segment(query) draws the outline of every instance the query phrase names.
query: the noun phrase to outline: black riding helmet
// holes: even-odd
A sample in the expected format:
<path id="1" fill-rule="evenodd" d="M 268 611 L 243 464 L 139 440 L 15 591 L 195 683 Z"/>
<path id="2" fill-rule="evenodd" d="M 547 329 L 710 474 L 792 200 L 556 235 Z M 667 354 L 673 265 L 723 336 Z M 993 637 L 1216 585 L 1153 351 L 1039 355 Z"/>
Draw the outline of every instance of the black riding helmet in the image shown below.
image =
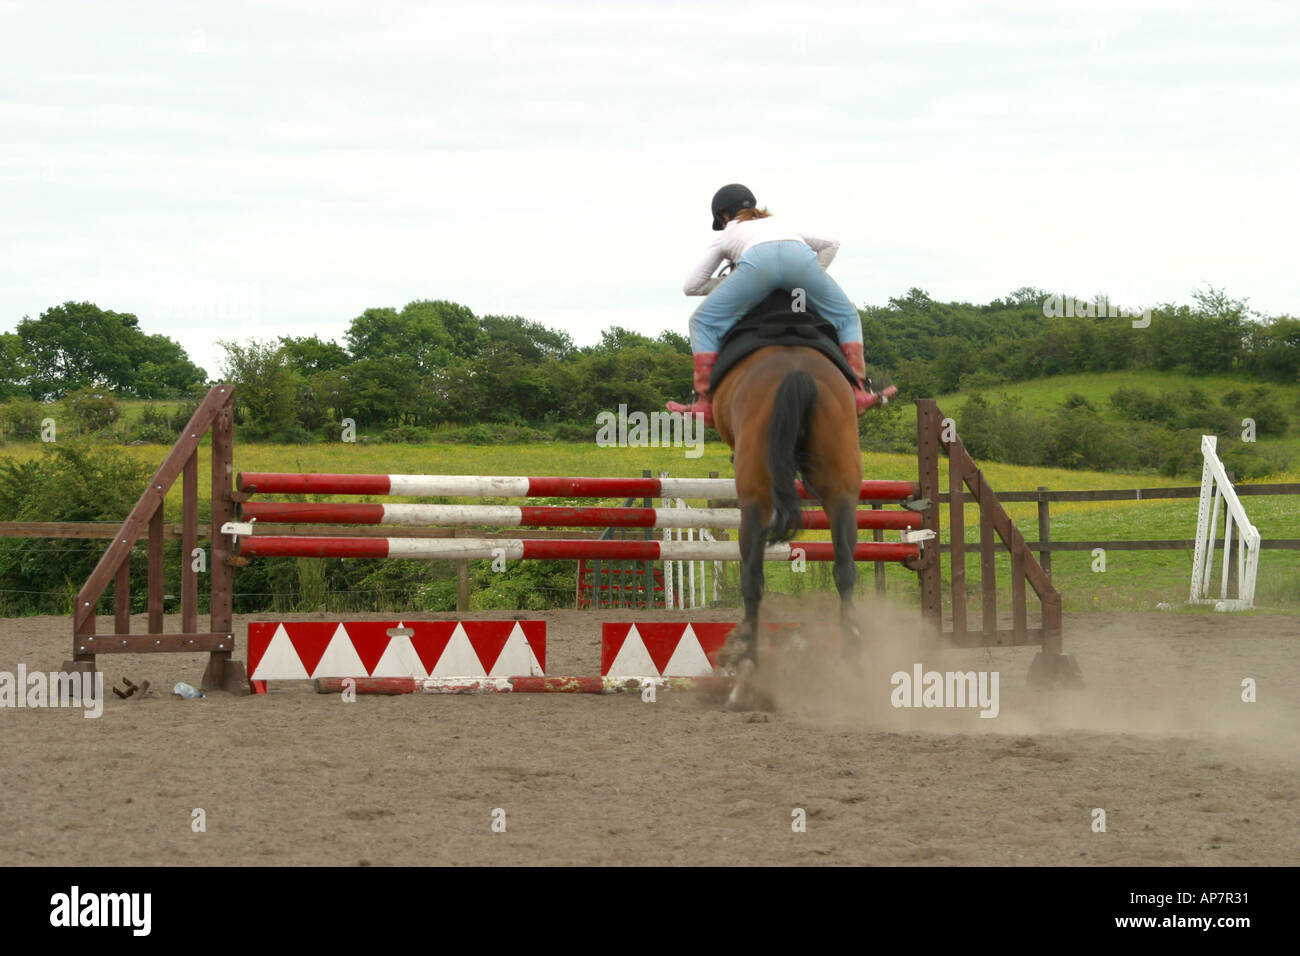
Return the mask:
<path id="1" fill-rule="evenodd" d="M 752 208 L 756 206 L 756 200 L 753 194 L 746 186 L 739 184 L 729 184 L 718 190 L 714 195 L 711 206 L 713 217 L 712 229 L 719 232 L 724 228 L 725 224 L 721 217 L 724 212 L 732 215 L 745 208 Z"/>

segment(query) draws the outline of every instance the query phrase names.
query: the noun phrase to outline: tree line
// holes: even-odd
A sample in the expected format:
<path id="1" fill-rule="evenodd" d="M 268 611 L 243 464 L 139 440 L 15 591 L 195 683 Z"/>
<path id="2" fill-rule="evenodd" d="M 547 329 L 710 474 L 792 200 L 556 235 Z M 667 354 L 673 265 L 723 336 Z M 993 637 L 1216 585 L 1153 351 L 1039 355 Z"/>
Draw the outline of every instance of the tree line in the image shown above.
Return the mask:
<path id="1" fill-rule="evenodd" d="M 394 440 L 423 440 L 445 426 L 456 426 L 466 440 L 506 440 L 542 433 L 561 438 L 589 438 L 597 414 L 625 404 L 632 410 L 654 410 L 689 391 L 691 364 L 688 339 L 674 330 L 652 337 L 618 327 L 606 328 L 596 344 L 578 347 L 567 333 L 518 316 L 477 316 L 463 305 L 443 300 L 417 300 L 401 308 L 370 308 L 352 320 L 341 341 L 285 336 L 273 341 L 222 341 L 226 356 L 221 380 L 237 382 L 237 421 L 246 440 L 309 441 L 338 439 L 344 419 L 351 419 L 359 432 Z M 1215 289 L 1194 293 L 1192 303 L 1156 306 L 1149 326 L 1136 328 L 1128 317 L 1046 315 L 1047 291 L 1026 287 L 986 304 L 934 301 L 922 289 L 861 310 L 865 349 L 874 377 L 898 384 L 903 399 L 967 390 L 976 392 L 1044 376 L 1130 369 L 1181 370 L 1192 374 L 1241 373 L 1262 382 L 1293 383 L 1300 379 L 1300 318 L 1257 316 L 1245 303 Z M 93 304 L 68 302 L 19 323 L 17 331 L 0 336 L 0 398 L 46 401 L 84 393 L 136 398 L 191 397 L 206 388 L 206 376 L 171 338 L 143 333 L 135 316 L 100 309 Z"/>

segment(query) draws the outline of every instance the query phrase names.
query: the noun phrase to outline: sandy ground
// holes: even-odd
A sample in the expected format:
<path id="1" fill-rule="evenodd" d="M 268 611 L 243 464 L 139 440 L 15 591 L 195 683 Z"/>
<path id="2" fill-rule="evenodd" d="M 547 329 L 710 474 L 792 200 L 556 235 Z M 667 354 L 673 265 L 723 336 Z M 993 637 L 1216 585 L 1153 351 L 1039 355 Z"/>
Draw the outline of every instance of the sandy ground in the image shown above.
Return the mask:
<path id="1" fill-rule="evenodd" d="M 544 864 L 1294 864 L 1300 861 L 1300 622 L 1286 617 L 1166 614 L 1066 616 L 1066 650 L 1077 658 L 1087 683 L 1082 690 L 1037 691 L 1024 686 L 1032 648 L 952 651 L 927 666 L 1000 672 L 1000 715 L 891 707 L 889 675 L 919 659 L 907 613 L 869 605 L 861 613 L 873 646 L 865 675 L 849 679 L 824 656 L 770 652 L 766 668 L 780 705 L 774 714 L 730 713 L 702 695 L 661 693 L 653 704 L 634 696 L 529 695 L 363 697 L 352 705 L 293 683 L 274 684 L 267 696 L 186 701 L 168 693 L 177 680 L 199 683 L 201 655 L 101 656 L 107 682 L 149 679 L 155 691 L 140 701 L 108 700 L 101 719 L 86 719 L 79 710 L 0 709 L 0 851 L 11 864 Z M 57 669 L 71 647 L 69 620 L 49 617 L 0 621 L 0 671 Z M 548 673 L 598 674 L 600 621 L 636 619 L 646 612 L 550 612 Z M 1258 681 L 1258 703 L 1241 702 L 1241 680 Z M 1091 832 L 1094 807 L 1106 810 L 1106 833 Z M 194 833 L 190 823 L 197 808 L 205 811 L 206 832 Z M 732 620 L 735 611 L 705 611 L 699 619 Z M 806 812 L 806 832 L 793 832 L 796 807 Z M 496 808 L 505 810 L 505 833 L 491 828 Z M 774 618 L 809 609 L 772 606 Z"/>

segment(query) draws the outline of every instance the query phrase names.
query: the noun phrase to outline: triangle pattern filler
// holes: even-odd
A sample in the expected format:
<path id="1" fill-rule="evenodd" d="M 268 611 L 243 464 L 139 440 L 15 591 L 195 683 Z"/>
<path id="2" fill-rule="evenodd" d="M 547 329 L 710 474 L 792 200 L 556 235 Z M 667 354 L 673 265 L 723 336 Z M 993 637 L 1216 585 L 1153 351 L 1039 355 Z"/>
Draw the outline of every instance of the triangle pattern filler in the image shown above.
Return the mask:
<path id="1" fill-rule="evenodd" d="M 689 627 L 687 622 L 646 622 L 635 625 L 656 668 L 655 675 L 663 674 L 671 658 Z"/>
<path id="2" fill-rule="evenodd" d="M 404 626 L 416 632 L 409 639 L 420 658 L 423 670 L 420 676 L 426 676 L 433 672 L 459 623 L 452 621 L 429 621 L 408 623 Z"/>
<path id="3" fill-rule="evenodd" d="M 632 625 L 616 655 L 602 676 L 619 677 L 657 677 L 662 675 L 650 655 L 636 625 Z"/>
<path id="4" fill-rule="evenodd" d="M 664 677 L 676 677 L 707 676 L 713 674 L 713 668 L 692 626 L 688 625 L 662 672 Z"/>
<path id="5" fill-rule="evenodd" d="M 338 622 L 286 622 L 283 626 L 304 667 L 309 673 L 313 672 L 339 627 Z"/>
<path id="6" fill-rule="evenodd" d="M 419 655 L 412 644 L 411 636 L 391 636 L 387 647 L 369 676 L 380 677 L 413 677 L 422 679 L 428 675 Z M 404 628 L 400 621 L 397 628 Z"/>
<path id="7" fill-rule="evenodd" d="M 339 623 L 335 633 L 316 666 L 311 672 L 312 678 L 329 677 L 365 677 L 368 673 L 354 645 L 351 637 L 343 624 Z"/>
<path id="8" fill-rule="evenodd" d="M 345 625 L 350 639 L 365 668 L 364 674 L 371 675 L 393 639 L 387 632 L 399 626 L 398 621 L 347 621 Z"/>
<path id="9" fill-rule="evenodd" d="M 541 666 L 521 628 L 516 623 L 487 676 L 494 677 L 539 676 L 543 674 Z"/>
<path id="10" fill-rule="evenodd" d="M 486 673 L 493 673 L 499 658 L 508 640 L 517 629 L 517 623 L 513 621 L 463 621 L 462 625 Z"/>
<path id="11" fill-rule="evenodd" d="M 250 677 L 255 680 L 284 679 L 298 680 L 307 679 L 309 675 L 282 624 L 277 626 L 271 639 L 257 665 L 256 670 Z"/>
<path id="12" fill-rule="evenodd" d="M 429 672 L 429 677 L 483 677 L 487 676 L 480 659 L 462 625 L 459 621 L 433 670 Z"/>

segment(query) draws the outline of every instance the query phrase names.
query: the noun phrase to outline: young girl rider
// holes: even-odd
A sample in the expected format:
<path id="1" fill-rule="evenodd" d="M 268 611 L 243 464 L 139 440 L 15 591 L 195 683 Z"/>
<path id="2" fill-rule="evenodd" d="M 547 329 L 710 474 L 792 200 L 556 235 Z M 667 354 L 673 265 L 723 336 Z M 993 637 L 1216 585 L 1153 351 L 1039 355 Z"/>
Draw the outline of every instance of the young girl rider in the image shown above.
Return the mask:
<path id="1" fill-rule="evenodd" d="M 879 398 L 862 387 L 866 378 L 860 316 L 843 291 L 825 272 L 838 250 L 839 242 L 793 230 L 756 203 L 753 193 L 740 183 L 722 186 L 712 199 L 713 229 L 722 233 L 688 277 L 683 288 L 687 295 L 708 295 L 689 320 L 697 400 L 689 406 L 670 401 L 667 407 L 674 412 L 703 413 L 705 424 L 712 426 L 712 401 L 708 393 L 709 381 L 723 336 L 729 328 L 775 289 L 803 289 L 809 307 L 834 325 L 846 360 L 860 381 L 853 387 L 859 416 Z M 723 279 L 711 277 L 725 259 L 734 264 L 731 273 Z"/>

